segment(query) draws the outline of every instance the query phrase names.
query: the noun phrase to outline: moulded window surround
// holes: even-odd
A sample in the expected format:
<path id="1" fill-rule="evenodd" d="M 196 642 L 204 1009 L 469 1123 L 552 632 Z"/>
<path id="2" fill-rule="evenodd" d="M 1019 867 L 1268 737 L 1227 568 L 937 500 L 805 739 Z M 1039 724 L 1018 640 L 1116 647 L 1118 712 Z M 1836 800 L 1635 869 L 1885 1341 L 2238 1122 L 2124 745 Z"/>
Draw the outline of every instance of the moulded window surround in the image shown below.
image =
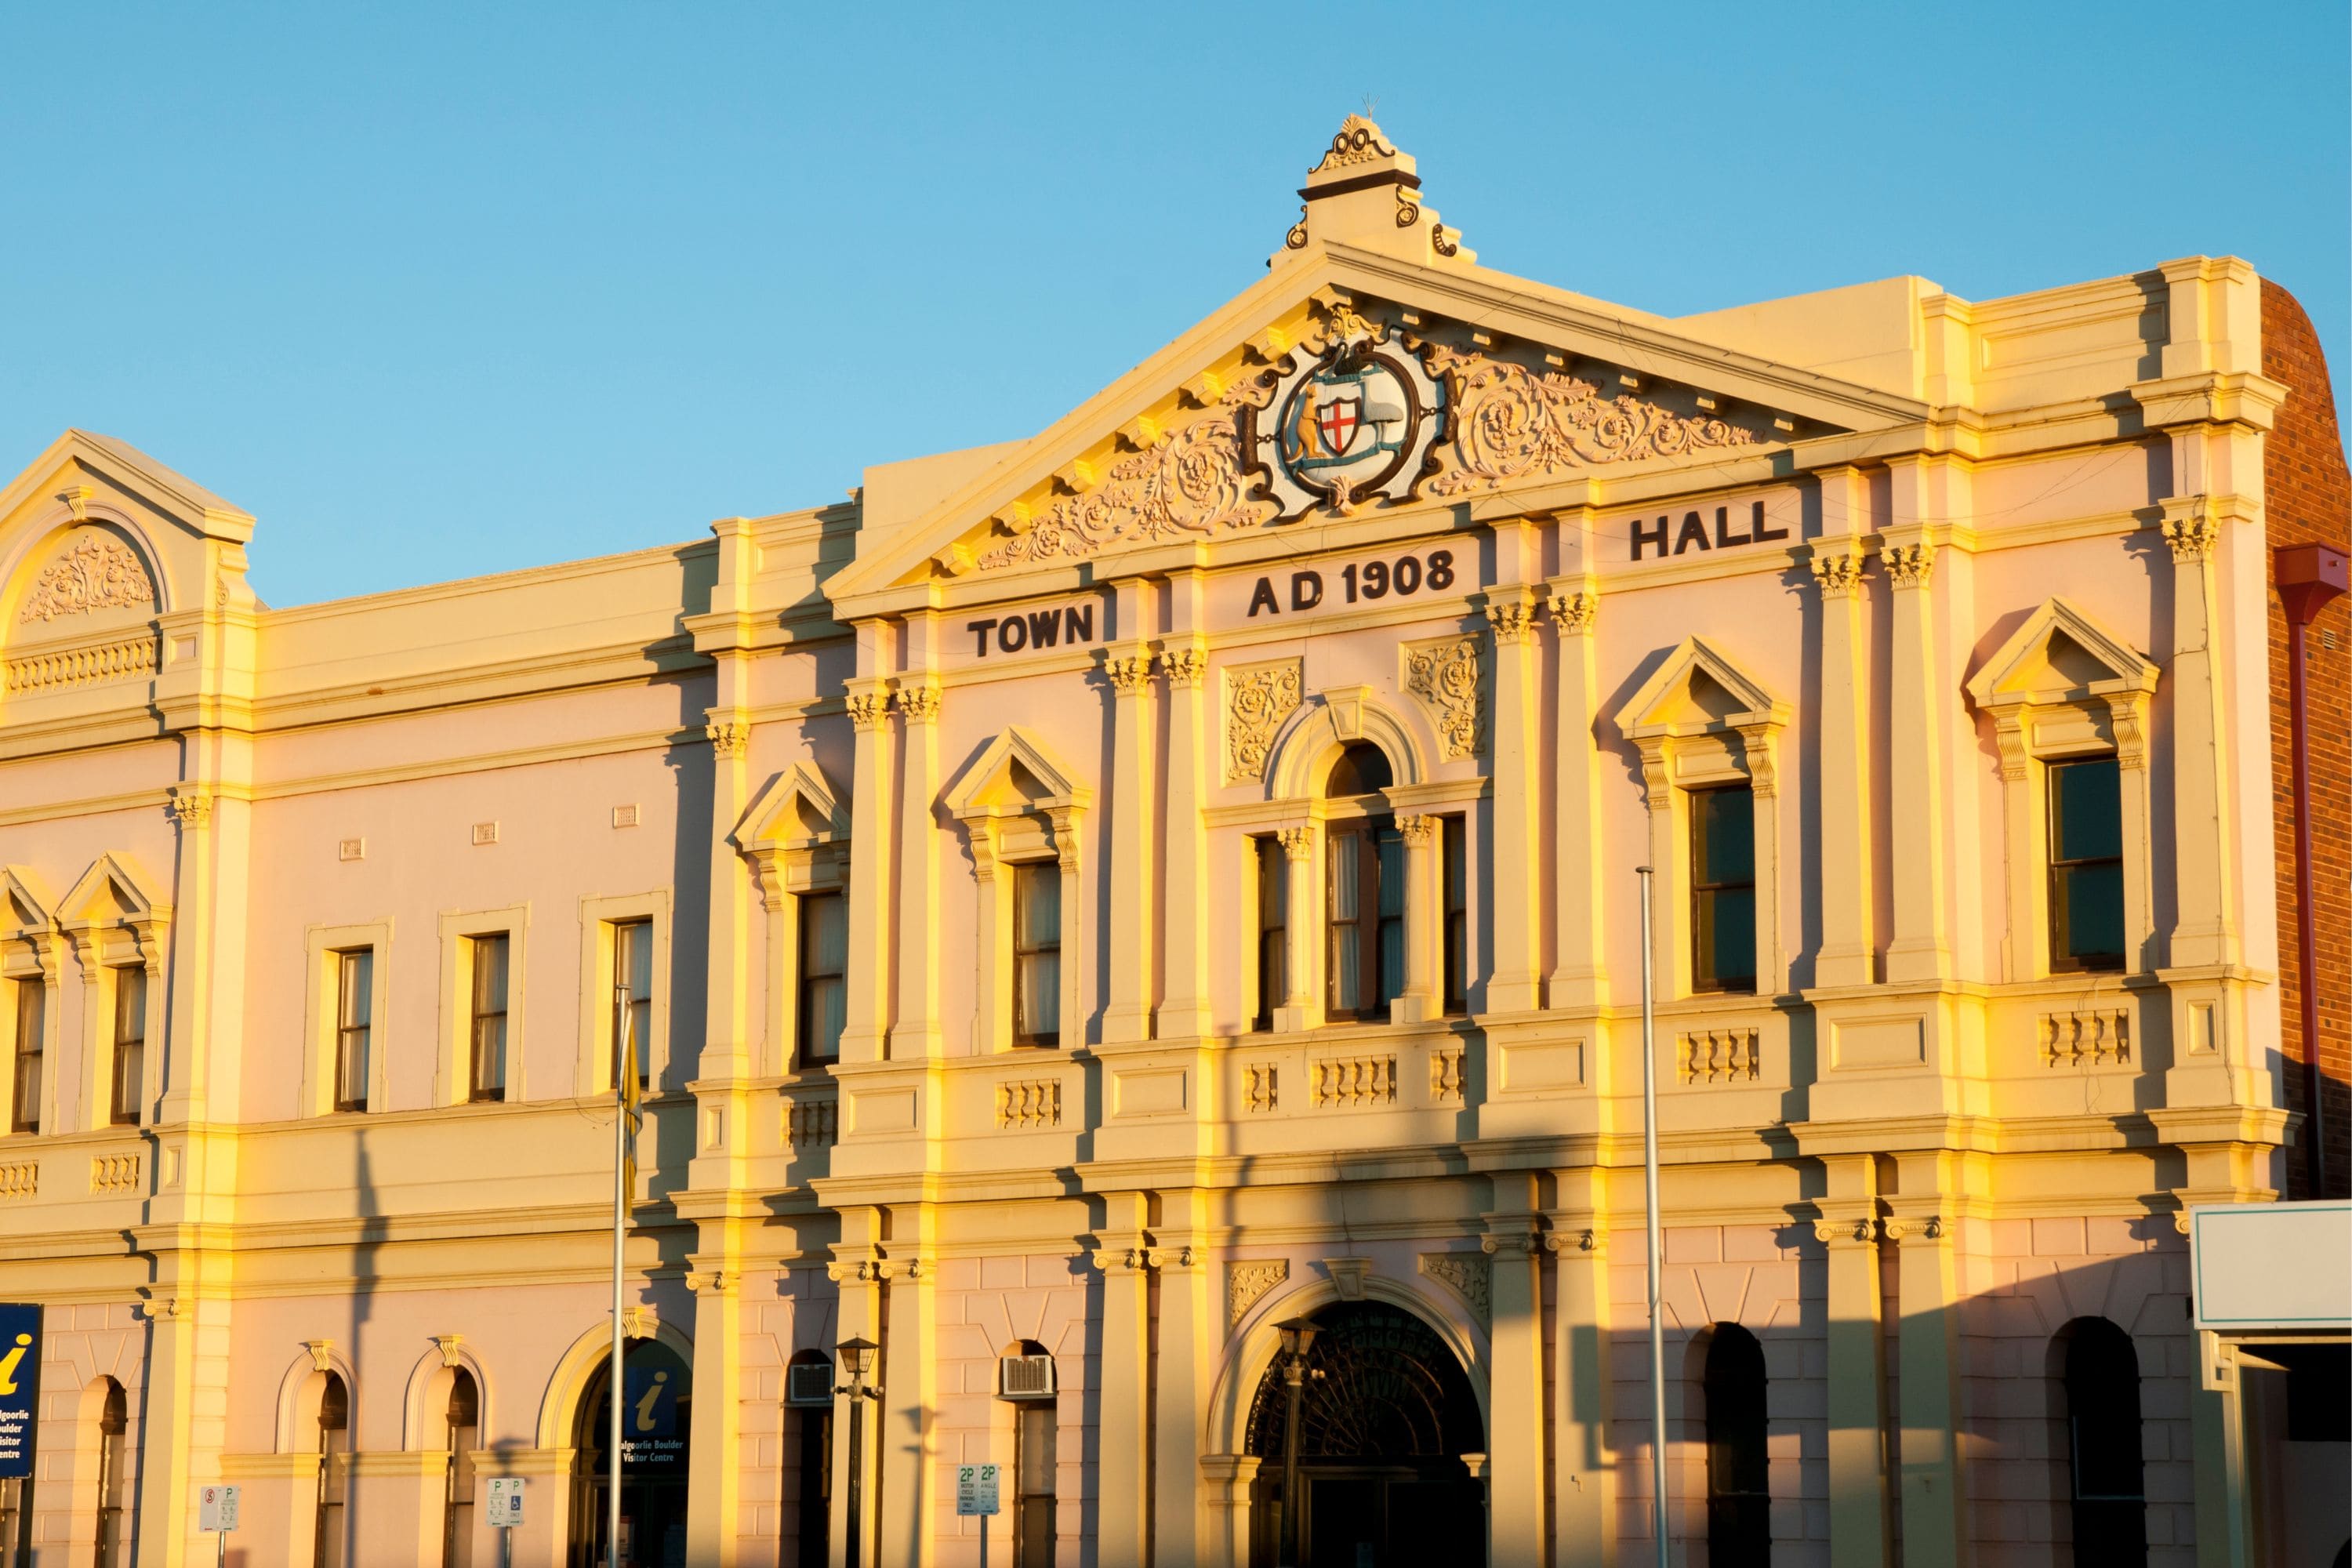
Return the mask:
<path id="1" fill-rule="evenodd" d="M 455 1371 L 442 1416 L 442 1432 L 448 1458 L 444 1485 L 442 1568 L 471 1568 L 475 1501 L 478 1489 L 473 1455 L 480 1447 L 480 1417 L 478 1386 L 470 1370 L 461 1367 Z"/>
<path id="2" fill-rule="evenodd" d="M 306 932 L 305 1047 L 297 1113 L 307 1118 L 334 1114 L 345 1098 L 337 1076 L 345 1022 L 343 1011 L 344 955 L 364 951 L 369 954 L 366 1005 L 367 1061 L 362 1108 L 371 1110 L 389 1110 L 388 1061 L 394 1041 L 390 1020 L 393 922 L 387 920 L 361 925 L 310 927 Z"/>
<path id="3" fill-rule="evenodd" d="M 1011 1036 L 1015 1047 L 1060 1047 L 1064 1042 L 1064 1015 L 1061 1009 L 1065 916 L 1059 865 L 1054 861 L 1018 862 L 1005 868 L 1012 885 L 1012 940 Z"/>
<path id="4" fill-rule="evenodd" d="M 792 897 L 798 928 L 792 1002 L 794 1017 L 794 1067 L 809 1068 L 838 1062 L 845 1023 L 849 924 L 846 890 L 837 889 L 807 891 Z"/>
<path id="5" fill-rule="evenodd" d="M 22 973 L 12 963 L 7 972 L 5 1005 L 0 1009 L 0 1100 L 7 1109 L 9 1132 L 36 1134 L 54 1125 L 54 1040 L 57 1012 L 55 988 L 37 966 Z"/>
<path id="6" fill-rule="evenodd" d="M 1752 791 L 1742 785 L 1720 785 L 1689 792 L 1685 806 L 1689 826 L 1688 869 L 1691 988 L 1696 993 L 1753 994 L 1756 985 L 1754 807 Z"/>
<path id="7" fill-rule="evenodd" d="M 2118 971 L 2124 963 L 2123 874 L 2120 771 L 2113 756 L 2092 756 L 2043 764 L 2047 790 L 2049 947 L 2053 972 Z"/>
<path id="8" fill-rule="evenodd" d="M 1278 836 L 1261 836 L 1245 838 L 1249 853 L 1242 873 L 1244 928 L 1255 933 L 1255 940 L 1244 950 L 1244 994 L 1251 998 L 1249 1026 L 1254 1031 L 1268 1031 L 1275 1027 L 1276 1016 L 1286 998 L 1287 921 L 1289 862 Z"/>
<path id="9" fill-rule="evenodd" d="M 1014 1049 L 1016 966 L 1015 868 L 1048 860 L 1059 868 L 1058 1015 L 1061 1045 L 1083 1046 L 1087 921 L 1076 917 L 1085 908 L 1078 829 L 1093 796 L 1032 736 L 1015 725 L 1002 732 L 965 771 L 944 802 L 964 833 L 973 868 L 976 902 L 976 1048 L 983 1054 Z"/>
<path id="10" fill-rule="evenodd" d="M 2153 662 L 2063 600 L 2053 598 L 2029 617 L 1966 683 L 1969 698 L 1992 721 L 2001 775 L 2007 868 L 2004 977 L 2011 982 L 2042 979 L 2069 972 L 2052 947 L 2050 770 L 2074 761 L 2111 756 L 2116 761 L 2124 973 L 2146 973 L 2158 963 L 2152 905 L 2151 806 L 2147 741 L 2150 707 L 2160 674 Z"/>
<path id="11" fill-rule="evenodd" d="M 131 1480 L 128 1440 L 128 1400 L 121 1384 L 109 1377 L 99 1409 L 96 1450 L 95 1518 L 93 1527 L 95 1568 L 128 1568 L 131 1543 L 130 1528 Z"/>
<path id="12" fill-rule="evenodd" d="M 677 1067 L 670 1039 L 672 892 L 665 889 L 646 893 L 580 900 L 582 931 L 579 1058 L 575 1074 L 575 1092 L 583 1097 L 608 1094 L 614 1087 L 614 1066 L 617 1053 L 617 985 L 622 977 L 615 964 L 626 942 L 619 929 L 641 922 L 648 945 L 641 977 L 649 982 L 646 996 L 632 998 L 646 1037 L 639 1040 L 641 1073 L 651 1094 L 683 1086 L 673 1082 Z"/>
<path id="13" fill-rule="evenodd" d="M 157 902 L 127 857 L 110 852 L 99 857 L 61 902 L 57 926 L 71 944 L 82 982 L 79 1032 L 81 1051 L 77 1123 L 87 1130 L 109 1127 L 116 1084 L 114 1055 L 118 981 L 124 971 L 137 968 L 147 976 L 137 1100 L 142 1121 L 159 1098 L 159 1083 L 165 1058 L 166 987 L 160 970 L 170 941 L 170 906 Z M 64 1090 L 50 1090 L 52 1110 L 64 1104 Z M 53 1029 L 48 1047 L 55 1052 L 58 1042 Z M 68 1131 L 61 1117 L 56 1123 L 59 1131 Z"/>
<path id="14" fill-rule="evenodd" d="M 335 1040 L 333 1057 L 333 1109 L 340 1112 L 363 1112 L 369 1109 L 374 1010 L 373 978 L 376 954 L 371 946 L 339 951 L 335 955 Z"/>
<path id="15" fill-rule="evenodd" d="M 439 917 L 439 1022 L 434 1093 L 436 1105 L 449 1106 L 500 1100 L 510 1103 L 525 1100 L 529 1093 L 525 1021 L 530 999 L 528 959 L 531 906 L 527 903 L 503 909 L 443 912 Z M 478 1094 L 475 1079 L 476 1010 L 483 977 L 477 972 L 484 938 L 505 938 L 504 1016 L 502 1072 L 499 1095 Z"/>
<path id="16" fill-rule="evenodd" d="M 753 867 L 762 902 L 766 935 L 764 1038 L 756 1068 L 763 1077 L 788 1074 L 821 1063 L 809 1049 L 825 1032 L 808 1017 L 808 1003 L 837 994 L 845 1016 L 847 976 L 835 985 L 810 987 L 805 971 L 811 942 L 822 935 L 804 931 L 803 916 L 818 912 L 805 900 L 838 896 L 846 944 L 850 812 L 830 782 L 813 763 L 801 762 L 785 770 L 759 793 L 735 833 L 735 841 Z"/>

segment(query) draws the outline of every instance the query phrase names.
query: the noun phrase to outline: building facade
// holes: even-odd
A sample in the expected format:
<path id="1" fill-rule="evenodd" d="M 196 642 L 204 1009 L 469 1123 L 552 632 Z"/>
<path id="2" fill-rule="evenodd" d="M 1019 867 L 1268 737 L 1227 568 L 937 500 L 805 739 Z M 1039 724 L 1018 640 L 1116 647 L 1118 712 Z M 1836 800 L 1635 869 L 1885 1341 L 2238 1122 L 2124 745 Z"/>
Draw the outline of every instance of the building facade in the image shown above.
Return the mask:
<path id="1" fill-rule="evenodd" d="M 1655 974 L 1672 1517 L 1689 1563 L 2064 1563 L 2078 1534 L 2150 1563 L 2259 1561 L 2234 1401 L 2189 1317 L 2189 1208 L 2283 1195 L 2307 1051 L 2346 1081 L 2345 605 L 2314 632 L 2326 944 L 2317 1041 L 2290 1005 L 2274 543 L 2345 537 L 2345 461 L 2315 340 L 2291 295 L 2229 258 L 1973 303 L 1912 277 L 1671 320 L 1483 268 L 1375 125 L 1351 117 L 1316 166 L 1262 280 L 1034 438 L 868 469 L 845 503 L 712 523 L 709 537 L 625 555 L 282 610 L 246 582 L 254 518 L 117 440 L 70 431 L 0 494 L 0 1299 L 41 1308 L 34 1479 L 5 1492 L 21 1561 L 49 1568 L 204 1562 L 198 1489 L 241 1488 L 232 1562 L 313 1565 L 495 1562 L 484 1484 L 526 1479 L 515 1564 L 601 1562 L 616 1071 L 634 1039 L 647 1096 L 625 1243 L 626 1546 L 643 1564 L 832 1564 L 976 1563 L 980 1521 L 956 1513 L 957 1466 L 1005 1466 L 994 1561 L 1077 1565 L 1482 1561 L 1588 1565 L 1649 1552 L 1641 979 Z M 880 1346 L 854 1478 L 836 1344 Z M 1318 1328 L 1292 1401 L 1282 1326 Z"/>

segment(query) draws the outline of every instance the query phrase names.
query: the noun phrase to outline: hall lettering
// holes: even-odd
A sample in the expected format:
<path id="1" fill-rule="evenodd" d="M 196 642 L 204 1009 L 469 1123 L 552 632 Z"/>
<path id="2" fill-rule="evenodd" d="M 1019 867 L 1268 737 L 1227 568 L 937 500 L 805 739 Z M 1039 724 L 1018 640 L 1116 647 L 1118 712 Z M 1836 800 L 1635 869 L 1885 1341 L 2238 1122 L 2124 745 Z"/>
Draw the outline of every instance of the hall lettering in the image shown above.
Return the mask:
<path id="1" fill-rule="evenodd" d="M 975 657 L 985 658 L 992 652 L 992 632 L 995 651 L 1011 654 L 1032 648 L 1052 648 L 1065 642 L 1073 646 L 1095 640 L 1095 605 L 1090 604 L 1045 609 L 967 623 L 967 629 L 975 636 Z"/>
<path id="2" fill-rule="evenodd" d="M 1699 510 L 1687 511 L 1676 530 L 1670 516 L 1658 516 L 1654 526 L 1644 527 L 1638 519 L 1632 524 L 1632 560 L 1642 561 L 1645 543 L 1654 547 L 1655 556 L 1679 555 L 1695 545 L 1700 551 L 1783 540 L 1790 536 L 1789 529 L 1770 529 L 1765 526 L 1765 502 L 1758 500 L 1751 503 L 1748 528 L 1735 535 L 1729 528 L 1729 507 L 1716 508 L 1712 536 Z M 1667 548 L 1671 531 L 1672 549 Z"/>

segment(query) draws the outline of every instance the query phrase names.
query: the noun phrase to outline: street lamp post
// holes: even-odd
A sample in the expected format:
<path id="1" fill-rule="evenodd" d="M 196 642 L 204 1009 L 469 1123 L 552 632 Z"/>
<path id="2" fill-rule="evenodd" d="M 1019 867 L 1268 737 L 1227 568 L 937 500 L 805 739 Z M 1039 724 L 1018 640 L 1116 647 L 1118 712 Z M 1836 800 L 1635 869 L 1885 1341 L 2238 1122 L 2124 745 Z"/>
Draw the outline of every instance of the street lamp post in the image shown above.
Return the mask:
<path id="1" fill-rule="evenodd" d="M 848 1568 L 863 1568 L 862 1536 L 862 1411 L 865 1399 L 880 1399 L 880 1390 L 868 1383 L 878 1346 L 860 1336 L 838 1344 L 837 1354 L 847 1384 L 835 1389 L 836 1394 L 850 1397 L 848 1473 L 846 1497 L 847 1511 L 845 1561 Z"/>
<path id="2" fill-rule="evenodd" d="M 1323 1377 L 1320 1369 L 1309 1369 L 1306 1363 L 1319 1331 L 1310 1320 L 1302 1317 L 1286 1320 L 1276 1325 L 1281 1345 L 1278 1353 L 1286 1391 L 1280 1551 L 1282 1568 L 1294 1568 L 1298 1560 L 1298 1524 L 1300 1510 L 1298 1462 L 1303 1389 L 1306 1381 Z"/>

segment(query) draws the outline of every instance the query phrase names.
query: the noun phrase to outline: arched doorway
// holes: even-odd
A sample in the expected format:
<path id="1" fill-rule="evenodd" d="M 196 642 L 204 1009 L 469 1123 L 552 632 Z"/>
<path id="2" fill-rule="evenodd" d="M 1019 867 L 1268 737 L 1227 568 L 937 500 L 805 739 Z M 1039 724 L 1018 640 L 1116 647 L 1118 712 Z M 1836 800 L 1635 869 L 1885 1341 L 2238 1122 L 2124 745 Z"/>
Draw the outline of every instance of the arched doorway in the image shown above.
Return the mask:
<path id="1" fill-rule="evenodd" d="M 625 1344 L 620 1563 L 626 1568 L 685 1568 L 690 1443 L 691 1373 L 686 1361 L 668 1346 L 652 1340 L 630 1340 Z M 601 1568 L 605 1560 L 609 1488 L 610 1357 L 600 1363 L 585 1388 L 575 1421 L 573 1443 L 577 1452 L 573 1473 L 569 1568 Z"/>
<path id="2" fill-rule="evenodd" d="M 1334 1303 L 1311 1315 L 1319 1332 L 1307 1357 L 1309 1376 L 1300 1391 L 1298 1568 L 1402 1568 L 1422 1563 L 1484 1564 L 1486 1535 L 1482 1490 L 1461 1457 L 1484 1451 L 1483 1422 L 1475 1393 L 1452 1351 L 1429 1325 L 1399 1307 L 1370 1301 Z M 1276 1568 L 1279 1548 L 1289 1392 L 1279 1364 L 1262 1379 L 1249 1413 L 1247 1452 L 1262 1461 L 1251 1492 L 1252 1568 Z"/>

